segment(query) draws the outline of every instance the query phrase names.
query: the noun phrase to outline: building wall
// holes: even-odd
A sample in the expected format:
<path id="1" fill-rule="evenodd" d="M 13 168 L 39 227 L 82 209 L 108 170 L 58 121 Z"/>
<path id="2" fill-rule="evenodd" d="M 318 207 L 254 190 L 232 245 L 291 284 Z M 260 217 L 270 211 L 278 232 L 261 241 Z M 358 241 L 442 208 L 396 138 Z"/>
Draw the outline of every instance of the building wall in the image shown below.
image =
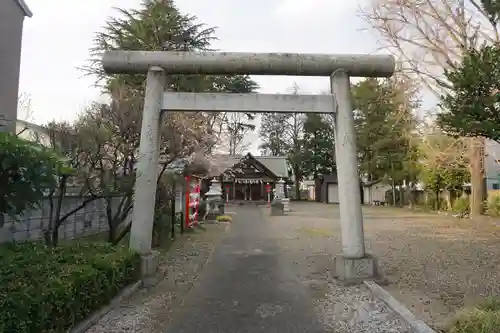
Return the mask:
<path id="1" fill-rule="evenodd" d="M 327 202 L 328 188 L 328 184 L 331 183 L 338 183 L 338 180 L 336 171 L 328 175 L 322 175 L 315 179 L 315 201 L 319 202 L 323 202 L 325 203 Z"/>
<path id="2" fill-rule="evenodd" d="M 9 131 L 14 131 L 15 127 L 15 121 L 17 118 L 17 107 L 19 84 L 19 79 L 21 51 L 23 24 L 25 14 L 18 4 L 13 0 L 2 0 L 0 3 L 0 94 L 0 130 L 5 129 Z"/>
<path id="3" fill-rule="evenodd" d="M 37 142 L 47 147 L 50 147 L 50 139 L 43 128 L 41 126 L 20 120 L 16 120 L 16 128 L 15 133 L 19 133 L 19 137 L 26 140 Z"/>
<path id="4" fill-rule="evenodd" d="M 365 186 L 363 190 L 364 191 L 363 196 L 363 203 L 371 205 L 374 201 L 378 201 L 385 202 L 386 198 L 386 192 L 392 188 L 389 185 L 385 184 L 378 183 L 371 186 Z"/>
<path id="5" fill-rule="evenodd" d="M 486 144 L 485 151 L 486 155 L 485 160 L 485 172 L 486 184 L 487 190 L 500 189 L 500 144 L 494 141 L 490 140 L 486 140 Z"/>

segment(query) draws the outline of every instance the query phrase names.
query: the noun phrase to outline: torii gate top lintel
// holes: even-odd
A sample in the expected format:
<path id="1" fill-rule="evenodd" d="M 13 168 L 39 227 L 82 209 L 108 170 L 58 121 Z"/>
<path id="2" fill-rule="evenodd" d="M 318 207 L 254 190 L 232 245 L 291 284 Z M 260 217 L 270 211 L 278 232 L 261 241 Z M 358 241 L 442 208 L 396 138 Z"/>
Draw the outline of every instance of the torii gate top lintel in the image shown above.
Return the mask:
<path id="1" fill-rule="evenodd" d="M 320 54 L 274 53 L 211 52 L 146 51 L 131 51 L 118 50 L 114 51 L 108 51 L 103 55 L 102 64 L 105 71 L 110 74 L 127 73 L 145 73 L 152 67 L 160 67 L 168 74 L 205 74 L 232 75 L 236 74 L 247 75 L 277 75 L 300 76 L 329 76 L 337 70 L 344 70 L 351 77 L 389 77 L 393 75 L 395 68 L 395 60 L 393 56 L 387 55 L 343 54 L 338 55 Z"/>

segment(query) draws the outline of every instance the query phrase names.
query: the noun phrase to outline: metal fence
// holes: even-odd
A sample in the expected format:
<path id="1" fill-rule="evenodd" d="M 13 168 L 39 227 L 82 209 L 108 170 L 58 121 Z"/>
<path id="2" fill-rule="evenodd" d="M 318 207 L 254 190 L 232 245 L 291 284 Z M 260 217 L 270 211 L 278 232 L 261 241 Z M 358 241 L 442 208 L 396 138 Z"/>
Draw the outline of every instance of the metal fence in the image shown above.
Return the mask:
<path id="1" fill-rule="evenodd" d="M 35 240 L 43 238 L 43 232 L 49 224 L 50 218 L 50 203 L 49 199 L 44 199 L 41 203 L 40 209 L 30 211 L 21 216 L 16 220 L 6 216 L 3 217 L 4 221 L 3 225 L 0 229 L 0 243 L 15 241 Z M 105 232 L 109 229 L 106 216 L 105 203 L 104 199 L 97 199 L 87 204 L 85 207 L 73 214 L 63 222 L 59 229 L 59 239 L 75 239 L 93 235 Z M 63 199 L 61 216 L 80 205 L 87 197 L 68 196 Z M 112 198 L 112 211 L 114 212 L 121 199 L 120 197 Z"/>

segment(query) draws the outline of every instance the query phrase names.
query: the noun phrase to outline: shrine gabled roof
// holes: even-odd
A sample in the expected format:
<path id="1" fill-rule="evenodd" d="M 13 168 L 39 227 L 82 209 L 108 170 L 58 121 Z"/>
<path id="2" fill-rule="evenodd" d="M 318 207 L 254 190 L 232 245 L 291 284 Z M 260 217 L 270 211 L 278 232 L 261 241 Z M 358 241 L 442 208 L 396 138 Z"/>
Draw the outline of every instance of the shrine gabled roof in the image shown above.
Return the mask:
<path id="1" fill-rule="evenodd" d="M 285 156 L 255 156 L 254 158 L 260 162 L 276 175 L 278 177 L 283 178 L 287 178 L 289 177 L 288 172 L 288 168 L 287 161 Z"/>
<path id="2" fill-rule="evenodd" d="M 210 175 L 219 175 L 228 169 L 232 168 L 233 166 L 237 164 L 246 157 L 250 157 L 255 159 L 268 169 L 279 178 L 288 178 L 288 168 L 286 158 L 285 156 L 254 156 L 249 153 L 245 155 L 226 155 L 222 154 L 213 156 L 210 171 Z"/>
<path id="3" fill-rule="evenodd" d="M 209 177 L 219 176 L 229 169 L 230 169 L 240 162 L 245 158 L 254 158 L 277 177 L 280 178 L 289 178 L 287 161 L 285 156 L 254 156 L 249 153 L 245 155 L 216 154 L 209 156 L 203 156 L 205 157 L 198 156 L 197 159 L 202 161 L 197 161 L 198 164 L 205 164 L 208 170 L 207 175 Z M 184 169 L 194 162 L 187 158 L 179 158 L 170 163 L 167 168 L 170 171 L 179 171 Z"/>

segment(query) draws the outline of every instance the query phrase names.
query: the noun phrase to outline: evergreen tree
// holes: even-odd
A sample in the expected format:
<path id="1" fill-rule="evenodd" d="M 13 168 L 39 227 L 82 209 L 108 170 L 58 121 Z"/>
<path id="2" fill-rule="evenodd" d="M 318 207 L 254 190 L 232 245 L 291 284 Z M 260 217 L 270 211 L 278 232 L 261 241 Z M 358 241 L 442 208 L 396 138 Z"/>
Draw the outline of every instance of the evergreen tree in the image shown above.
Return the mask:
<path id="1" fill-rule="evenodd" d="M 155 1 L 145 1 L 139 9 L 127 9 L 117 8 L 119 16 L 108 19 L 102 31 L 96 34 L 91 52 L 90 65 L 84 68 L 89 74 L 97 75 L 101 82 L 108 91 L 113 89 L 116 85 L 125 85 L 134 90 L 142 92 L 145 80 L 145 74 L 133 74 L 107 75 L 102 71 L 101 59 L 103 52 L 111 50 L 167 51 L 211 51 L 211 42 L 215 40 L 215 28 L 197 22 L 196 16 L 180 13 L 173 0 L 159 0 Z M 199 74 L 201 75 L 169 75 L 167 84 L 169 89 L 173 91 L 198 92 L 236 92 L 243 93 L 255 91 L 258 87 L 255 81 L 251 80 L 248 75 L 223 76 Z"/>
<path id="2" fill-rule="evenodd" d="M 352 88 L 355 111 L 355 124 L 357 133 L 360 174 L 366 177 L 368 181 L 381 179 L 390 184 L 395 189 L 396 185 L 400 185 L 404 182 L 414 182 L 418 171 L 418 140 L 415 129 L 416 121 L 413 112 L 419 104 L 411 85 L 408 81 L 397 78 L 382 80 L 370 78 L 360 82 Z"/>
<path id="3" fill-rule="evenodd" d="M 304 123 L 304 155 L 302 169 L 305 176 L 313 176 L 314 180 L 319 174 L 329 174 L 335 170 L 335 159 L 334 134 L 332 125 L 327 123 L 320 114 L 314 114 L 308 113 Z"/>

